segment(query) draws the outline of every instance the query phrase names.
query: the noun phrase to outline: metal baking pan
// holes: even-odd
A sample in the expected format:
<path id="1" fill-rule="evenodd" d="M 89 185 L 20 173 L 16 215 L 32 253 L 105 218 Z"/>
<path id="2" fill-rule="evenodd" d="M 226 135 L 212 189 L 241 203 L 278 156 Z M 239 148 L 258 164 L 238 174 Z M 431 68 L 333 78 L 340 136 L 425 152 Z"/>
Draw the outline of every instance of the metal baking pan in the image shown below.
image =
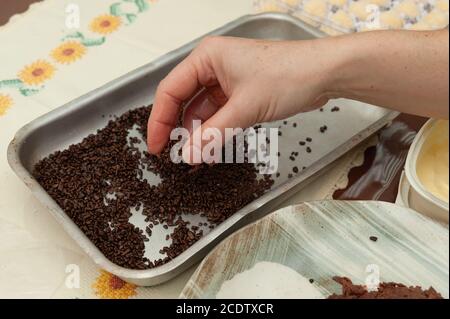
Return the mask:
<path id="1" fill-rule="evenodd" d="M 197 242 L 183 253 L 166 264 L 149 270 L 132 270 L 121 267 L 108 260 L 83 233 L 36 181 L 31 173 L 36 162 L 57 150 L 65 149 L 71 144 L 79 142 L 89 134 L 106 125 L 109 115 L 119 115 L 131 109 L 152 103 L 156 88 L 161 79 L 194 48 L 200 39 L 198 39 L 168 54 L 36 119 L 19 130 L 10 144 L 8 150 L 8 160 L 11 167 L 69 234 L 100 267 L 130 282 L 140 285 L 155 285 L 166 281 L 179 274 L 198 261 L 223 238 L 238 228 L 265 215 L 316 177 L 342 155 L 392 120 L 398 113 L 358 102 L 346 100 L 331 101 L 323 110 L 301 114 L 289 119 L 287 123 L 277 122 L 264 125 L 276 127 L 283 125 L 283 134 L 279 142 L 280 157 L 279 170 L 280 174 L 271 190 L 261 197 L 249 204 L 211 231 L 205 229 L 205 235 Z M 271 13 L 242 17 L 208 34 L 279 40 L 292 40 L 311 39 L 324 36 L 321 32 L 288 15 Z M 170 230 L 164 230 L 161 226 L 160 230 L 153 229 L 153 234 L 150 241 L 146 243 L 146 255 L 150 260 L 165 257 L 158 254 L 161 247 L 168 244 L 163 239 Z M 307 136 L 313 138 L 311 145 L 313 152 L 306 153 L 297 142 Z M 145 223 L 139 214 L 134 214 L 131 221 L 134 225 L 145 229 Z M 288 178 L 293 166 L 306 167 L 293 177 Z M 295 161 L 289 159 L 291 151 L 298 151 L 300 154 Z M 325 123 L 329 129 L 325 134 L 319 131 L 319 127 Z M 331 108 L 337 104 L 340 108 L 340 112 L 331 112 Z M 197 216 L 188 217 L 197 222 Z"/>

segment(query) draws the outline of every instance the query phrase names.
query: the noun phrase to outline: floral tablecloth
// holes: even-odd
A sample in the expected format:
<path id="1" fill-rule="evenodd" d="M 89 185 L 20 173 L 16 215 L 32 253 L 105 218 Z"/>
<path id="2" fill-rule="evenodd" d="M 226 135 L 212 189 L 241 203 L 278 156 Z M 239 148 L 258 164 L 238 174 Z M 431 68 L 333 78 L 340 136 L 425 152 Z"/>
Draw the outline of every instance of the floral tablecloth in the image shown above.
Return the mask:
<path id="1" fill-rule="evenodd" d="M 0 298 L 24 297 L 29 298 L 176 298 L 193 271 L 194 267 L 175 279 L 155 287 L 135 287 L 98 268 L 69 237 L 9 168 L 6 159 L 7 145 L 20 127 L 39 116 L 128 72 L 185 43 L 242 15 L 254 12 L 252 0 L 229 0 L 225 1 L 195 0 L 178 1 L 174 0 L 106 0 L 102 1 L 82 0 L 46 0 L 31 7 L 25 14 L 13 17 L 9 23 L 0 28 L 0 242 Z M 368 144 L 374 144 L 375 140 L 371 139 L 335 163 L 333 169 L 283 205 L 306 200 L 329 198 L 336 188 L 345 186 L 347 173 L 350 168 L 361 163 L 363 153 Z"/>

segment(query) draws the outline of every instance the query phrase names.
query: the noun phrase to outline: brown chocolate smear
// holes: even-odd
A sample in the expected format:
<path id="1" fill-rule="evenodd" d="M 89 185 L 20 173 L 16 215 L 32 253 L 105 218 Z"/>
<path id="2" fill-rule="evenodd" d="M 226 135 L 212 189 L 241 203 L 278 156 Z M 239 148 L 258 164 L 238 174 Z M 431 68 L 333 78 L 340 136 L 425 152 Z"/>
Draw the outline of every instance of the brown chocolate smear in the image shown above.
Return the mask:
<path id="1" fill-rule="evenodd" d="M 416 133 L 422 126 L 426 122 L 426 118 L 406 114 L 402 114 L 395 119 L 391 125 L 380 130 L 378 134 L 379 138 L 378 145 L 367 148 L 364 154 L 364 161 L 363 165 L 352 168 L 348 175 L 349 181 L 348 186 L 344 189 L 336 190 L 333 195 L 333 199 L 346 200 L 379 200 L 391 202 L 395 202 L 400 178 L 404 165 L 408 151 Z"/>

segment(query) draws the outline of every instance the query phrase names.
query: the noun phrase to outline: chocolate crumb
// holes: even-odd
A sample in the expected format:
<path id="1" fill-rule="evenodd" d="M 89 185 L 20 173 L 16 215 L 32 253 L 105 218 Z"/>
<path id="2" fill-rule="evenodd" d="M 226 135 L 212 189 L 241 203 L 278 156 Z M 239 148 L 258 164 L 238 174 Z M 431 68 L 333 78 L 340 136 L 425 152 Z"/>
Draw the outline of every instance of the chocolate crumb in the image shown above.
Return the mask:
<path id="1" fill-rule="evenodd" d="M 340 108 L 337 106 L 335 106 L 331 108 L 331 112 L 336 112 L 340 111 Z"/>

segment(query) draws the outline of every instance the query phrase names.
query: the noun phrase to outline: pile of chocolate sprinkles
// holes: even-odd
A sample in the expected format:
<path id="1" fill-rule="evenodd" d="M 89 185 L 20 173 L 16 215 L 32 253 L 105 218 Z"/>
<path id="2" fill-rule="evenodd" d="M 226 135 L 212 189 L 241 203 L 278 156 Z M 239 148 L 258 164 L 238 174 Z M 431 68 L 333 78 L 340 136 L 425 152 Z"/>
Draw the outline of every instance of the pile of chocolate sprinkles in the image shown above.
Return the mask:
<path id="1" fill-rule="evenodd" d="M 377 291 L 368 291 L 364 285 L 355 285 L 348 277 L 333 277 L 334 280 L 342 286 L 342 293 L 330 295 L 327 299 L 443 299 L 442 295 L 432 287 L 425 289 L 418 286 L 413 286 L 409 287 L 403 284 L 391 282 L 380 283 Z"/>
<path id="2" fill-rule="evenodd" d="M 37 163 L 34 170 L 35 178 L 64 211 L 108 259 L 120 266 L 131 269 L 148 269 L 164 264 L 179 255 L 204 235 L 197 225 L 191 225 L 181 217 L 185 214 L 199 214 L 207 219 L 209 228 L 213 228 L 240 209 L 266 192 L 274 182 L 269 175 L 258 176 L 256 166 L 250 163 L 232 164 L 201 165 L 194 167 L 183 163 L 175 165 L 170 158 L 170 147 L 177 141 L 173 141 L 159 157 L 140 151 L 135 145 L 141 142 L 138 138 L 129 138 L 129 132 L 136 124 L 145 141 L 147 120 L 151 111 L 151 106 L 135 109 L 109 121 L 106 127 L 86 137 L 80 143 L 72 145 L 66 150 L 55 152 Z M 171 244 L 161 249 L 162 257 L 154 261 L 144 257 L 145 248 L 144 241 L 151 241 L 152 227 L 161 223 L 165 229 L 173 226 L 173 231 L 165 240 L 172 239 Z M 129 219 L 132 215 L 131 209 L 135 209 L 144 215 L 148 225 L 145 232 L 130 223 Z M 160 184 L 152 185 L 145 180 L 141 171 L 145 168 L 161 177 Z"/>

